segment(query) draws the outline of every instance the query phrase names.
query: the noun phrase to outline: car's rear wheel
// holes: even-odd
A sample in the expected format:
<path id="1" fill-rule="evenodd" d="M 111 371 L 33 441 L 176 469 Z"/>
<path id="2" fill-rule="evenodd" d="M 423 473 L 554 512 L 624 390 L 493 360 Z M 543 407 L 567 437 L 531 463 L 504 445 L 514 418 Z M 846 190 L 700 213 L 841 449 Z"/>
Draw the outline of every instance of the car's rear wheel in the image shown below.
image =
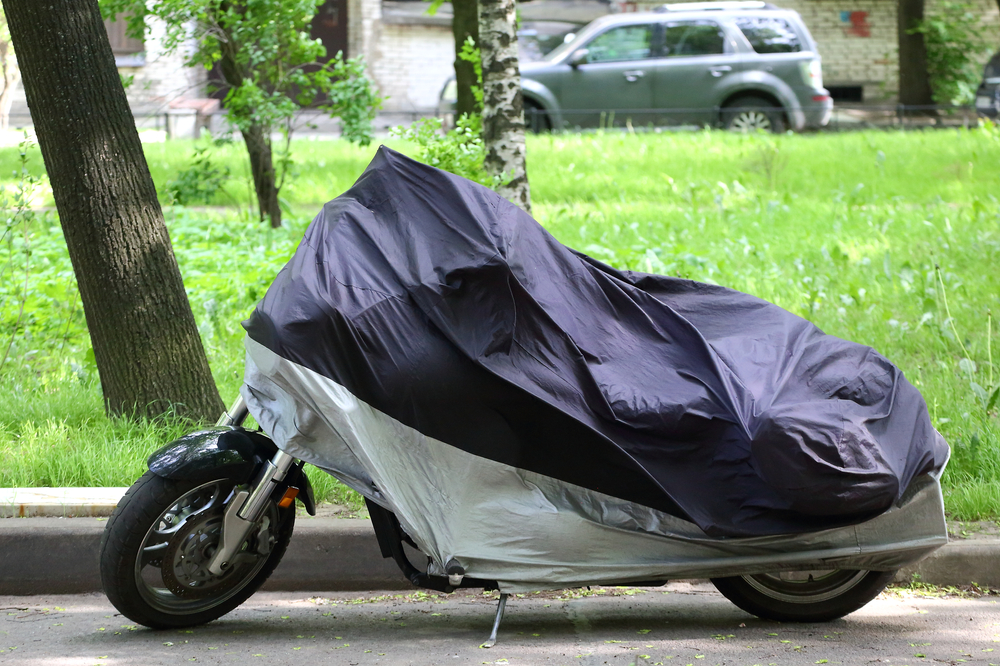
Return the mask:
<path id="1" fill-rule="evenodd" d="M 787 129 L 783 110 L 773 102 L 760 97 L 741 97 L 728 104 L 722 111 L 722 121 L 725 128 L 731 131 L 745 133 L 764 131 L 775 133 L 782 133 Z"/>
<path id="2" fill-rule="evenodd" d="M 804 622 L 826 621 L 842 617 L 860 608 L 876 597 L 892 580 L 896 572 L 834 569 L 825 571 L 798 571 L 717 578 L 711 580 L 721 593 L 740 608 L 761 618 L 781 621 Z"/>

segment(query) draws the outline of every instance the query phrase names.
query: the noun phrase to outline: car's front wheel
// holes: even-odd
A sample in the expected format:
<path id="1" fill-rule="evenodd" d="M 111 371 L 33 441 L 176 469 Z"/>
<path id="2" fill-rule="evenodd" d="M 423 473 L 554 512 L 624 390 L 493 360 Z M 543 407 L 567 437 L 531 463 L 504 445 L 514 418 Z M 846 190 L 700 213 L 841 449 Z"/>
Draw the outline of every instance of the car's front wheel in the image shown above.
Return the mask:
<path id="1" fill-rule="evenodd" d="M 773 102 L 759 97 L 742 97 L 728 104 L 722 111 L 722 121 L 725 128 L 733 132 L 749 133 L 760 131 L 776 133 L 782 133 L 787 129 L 783 110 Z"/>

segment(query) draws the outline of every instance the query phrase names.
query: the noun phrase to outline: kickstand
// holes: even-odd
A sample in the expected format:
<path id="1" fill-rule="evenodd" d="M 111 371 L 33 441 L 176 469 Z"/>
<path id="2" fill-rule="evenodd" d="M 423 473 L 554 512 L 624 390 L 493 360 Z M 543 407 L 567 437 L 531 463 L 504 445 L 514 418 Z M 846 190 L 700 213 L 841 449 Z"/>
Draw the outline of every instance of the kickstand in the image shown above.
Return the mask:
<path id="1" fill-rule="evenodd" d="M 506 604 L 509 594 L 505 593 L 501 593 L 491 634 L 487 641 L 483 643 L 480 647 L 485 648 L 492 648 L 496 643 L 498 630 L 504 614 Z"/>

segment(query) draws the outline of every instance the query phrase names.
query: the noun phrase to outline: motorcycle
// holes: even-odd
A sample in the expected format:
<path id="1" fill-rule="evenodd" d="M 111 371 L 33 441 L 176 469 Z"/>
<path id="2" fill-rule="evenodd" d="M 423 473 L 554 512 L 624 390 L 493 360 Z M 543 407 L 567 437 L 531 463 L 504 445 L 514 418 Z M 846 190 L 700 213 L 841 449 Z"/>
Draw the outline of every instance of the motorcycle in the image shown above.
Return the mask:
<path id="1" fill-rule="evenodd" d="M 278 565 L 293 533 L 296 500 L 315 515 L 315 498 L 303 465 L 314 465 L 364 495 L 382 556 L 393 559 L 412 585 L 446 593 L 469 587 L 501 592 L 488 645 L 494 645 L 509 593 L 598 585 L 656 586 L 681 578 L 710 578 L 720 592 L 748 613 L 772 620 L 814 622 L 842 617 L 869 602 L 905 567 L 947 542 L 940 483 L 949 448 L 932 427 L 922 398 L 896 368 L 872 349 L 834 338 L 776 306 L 722 287 L 613 269 L 560 245 L 527 215 L 487 189 L 382 149 L 353 188 L 326 206 L 247 322 L 246 371 L 240 397 L 213 428 L 186 435 L 149 456 L 148 470 L 126 493 L 108 522 L 101 545 L 101 575 L 106 595 L 124 616 L 151 628 L 187 627 L 220 618 L 252 596 Z M 423 553 L 427 564 L 414 565 L 403 545 Z M 242 427 L 249 413 L 262 428 Z"/>

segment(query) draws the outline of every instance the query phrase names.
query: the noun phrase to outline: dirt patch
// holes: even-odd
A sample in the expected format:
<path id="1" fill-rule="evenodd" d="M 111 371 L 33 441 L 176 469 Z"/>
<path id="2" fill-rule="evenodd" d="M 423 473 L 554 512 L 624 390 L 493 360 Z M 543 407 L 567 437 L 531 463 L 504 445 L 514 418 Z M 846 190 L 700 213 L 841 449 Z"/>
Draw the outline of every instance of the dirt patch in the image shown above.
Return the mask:
<path id="1" fill-rule="evenodd" d="M 953 540 L 965 540 L 1000 539 L 1000 521 L 959 521 L 947 519 L 949 538 Z"/>

